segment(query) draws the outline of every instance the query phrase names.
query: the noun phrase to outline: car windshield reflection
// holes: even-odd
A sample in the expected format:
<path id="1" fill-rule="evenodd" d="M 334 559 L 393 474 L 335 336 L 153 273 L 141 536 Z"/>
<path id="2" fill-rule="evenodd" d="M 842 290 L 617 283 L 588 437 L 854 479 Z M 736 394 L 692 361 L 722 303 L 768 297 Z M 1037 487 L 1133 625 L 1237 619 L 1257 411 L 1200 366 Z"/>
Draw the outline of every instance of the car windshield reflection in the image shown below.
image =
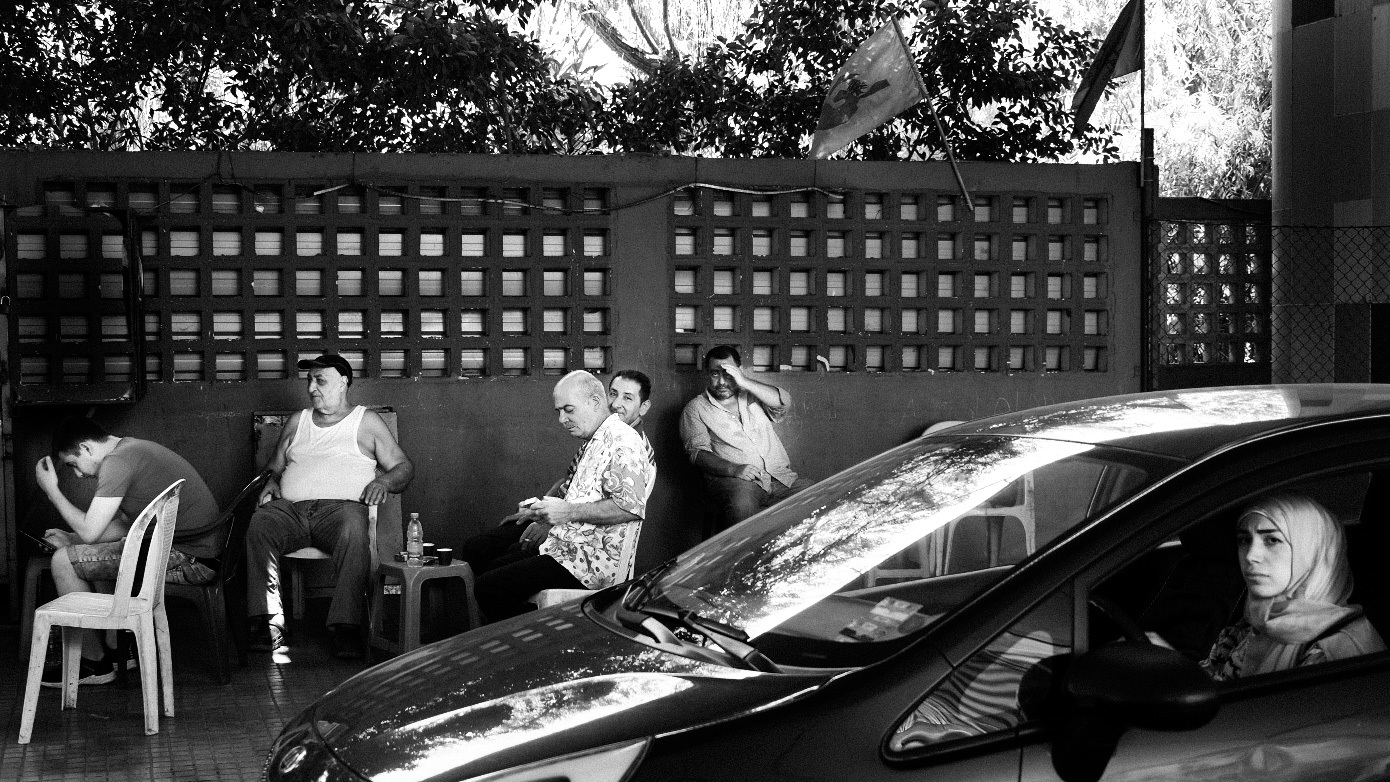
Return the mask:
<path id="1" fill-rule="evenodd" d="M 1004 575 L 1009 568 L 1059 534 L 1131 494 L 1171 469 L 1093 444 L 1044 439 L 988 436 L 928 438 L 900 447 L 827 480 L 690 551 L 643 589 L 640 602 L 693 614 L 740 630 L 761 649 L 773 649 L 798 666 L 839 657 L 826 651 L 825 644 L 860 644 L 902 638 L 927 625 Z"/>

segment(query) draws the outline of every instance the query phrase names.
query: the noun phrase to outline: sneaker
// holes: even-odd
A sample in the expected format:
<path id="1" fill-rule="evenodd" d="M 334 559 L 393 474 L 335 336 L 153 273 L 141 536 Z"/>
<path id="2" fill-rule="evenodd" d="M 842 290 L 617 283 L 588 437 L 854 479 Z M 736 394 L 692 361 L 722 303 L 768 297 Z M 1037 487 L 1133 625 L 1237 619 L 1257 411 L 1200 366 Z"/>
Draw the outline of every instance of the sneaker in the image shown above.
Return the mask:
<path id="1" fill-rule="evenodd" d="M 359 628 L 355 625 L 340 624 L 332 626 L 332 655 L 341 659 L 362 659 L 366 652 Z"/>
<path id="2" fill-rule="evenodd" d="M 138 670 L 138 659 L 135 641 L 131 640 L 126 643 L 126 658 L 124 661 L 124 669 L 127 671 L 134 671 Z M 119 655 L 120 649 L 119 645 L 115 648 L 107 647 L 103 642 L 104 653 L 105 655 L 103 659 L 116 662 Z"/>
<path id="3" fill-rule="evenodd" d="M 284 646 L 284 638 L 282 629 L 263 618 L 254 622 L 248 646 L 249 650 L 259 652 L 275 652 L 281 650 Z"/>
<path id="4" fill-rule="evenodd" d="M 107 659 L 96 661 L 81 658 L 78 685 L 99 685 L 111 683 L 116 679 L 116 667 L 114 663 Z M 42 682 L 42 687 L 57 688 L 62 687 L 62 664 L 58 663 L 53 665 L 45 666 Z"/>

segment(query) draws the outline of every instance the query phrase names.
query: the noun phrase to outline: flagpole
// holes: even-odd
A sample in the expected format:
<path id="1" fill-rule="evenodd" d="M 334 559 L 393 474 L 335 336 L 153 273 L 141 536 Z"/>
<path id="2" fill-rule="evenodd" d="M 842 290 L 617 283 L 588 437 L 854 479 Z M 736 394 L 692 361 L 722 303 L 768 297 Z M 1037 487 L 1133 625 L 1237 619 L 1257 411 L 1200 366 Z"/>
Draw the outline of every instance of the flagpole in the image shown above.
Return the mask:
<path id="1" fill-rule="evenodd" d="M 1142 139 L 1146 124 L 1146 79 L 1147 67 L 1146 4 L 1145 0 L 1139 0 L 1138 11 L 1140 17 L 1139 22 L 1139 46 L 1140 54 L 1139 58 L 1140 72 L 1140 135 Z"/>
<path id="2" fill-rule="evenodd" d="M 893 28 L 904 51 L 908 53 L 912 65 L 911 69 L 919 87 L 924 95 L 949 162 L 965 202 L 965 209 L 973 208 L 973 201 L 966 186 L 954 156 L 950 142 L 945 133 L 932 99 L 933 93 L 928 91 L 920 71 L 916 66 L 915 58 L 900 28 L 897 17 L 892 17 Z"/>

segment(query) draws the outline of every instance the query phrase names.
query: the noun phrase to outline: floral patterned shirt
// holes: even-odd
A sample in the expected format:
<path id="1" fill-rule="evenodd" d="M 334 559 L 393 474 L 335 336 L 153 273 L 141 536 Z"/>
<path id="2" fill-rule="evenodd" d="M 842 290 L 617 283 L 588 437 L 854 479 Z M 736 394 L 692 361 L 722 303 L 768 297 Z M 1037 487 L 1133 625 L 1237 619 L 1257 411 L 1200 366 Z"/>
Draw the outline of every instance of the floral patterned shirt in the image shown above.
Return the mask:
<path id="1" fill-rule="evenodd" d="M 597 589 L 626 580 L 636 548 L 647 499 L 656 474 L 655 464 L 648 460 L 641 435 L 612 414 L 581 448 L 581 454 L 563 498 L 569 503 L 594 502 L 610 498 L 619 507 L 637 516 L 639 520 L 605 525 L 582 522 L 565 522 L 554 526 L 538 551 L 554 558 L 588 588 Z"/>

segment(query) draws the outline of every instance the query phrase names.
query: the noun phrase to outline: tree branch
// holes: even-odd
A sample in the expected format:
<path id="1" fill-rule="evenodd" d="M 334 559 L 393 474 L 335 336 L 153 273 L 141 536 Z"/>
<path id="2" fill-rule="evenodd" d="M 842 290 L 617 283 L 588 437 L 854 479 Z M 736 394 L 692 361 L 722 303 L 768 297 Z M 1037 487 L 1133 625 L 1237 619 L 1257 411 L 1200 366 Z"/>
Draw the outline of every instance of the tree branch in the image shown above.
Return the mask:
<path id="1" fill-rule="evenodd" d="M 652 53 L 658 55 L 660 54 L 660 48 L 657 44 L 648 28 L 648 26 L 636 7 L 635 0 L 626 0 L 629 11 L 635 22 L 639 31 Z"/>
<path id="2" fill-rule="evenodd" d="M 656 72 L 656 63 L 649 57 L 626 42 L 609 21 L 596 9 L 590 7 L 580 13 L 580 17 L 607 46 L 625 62 L 645 75 L 650 76 Z"/>
<path id="3" fill-rule="evenodd" d="M 670 28 L 669 11 L 669 0 L 662 0 L 662 19 L 663 29 L 669 45 L 671 54 L 676 57 L 680 54 Z"/>

